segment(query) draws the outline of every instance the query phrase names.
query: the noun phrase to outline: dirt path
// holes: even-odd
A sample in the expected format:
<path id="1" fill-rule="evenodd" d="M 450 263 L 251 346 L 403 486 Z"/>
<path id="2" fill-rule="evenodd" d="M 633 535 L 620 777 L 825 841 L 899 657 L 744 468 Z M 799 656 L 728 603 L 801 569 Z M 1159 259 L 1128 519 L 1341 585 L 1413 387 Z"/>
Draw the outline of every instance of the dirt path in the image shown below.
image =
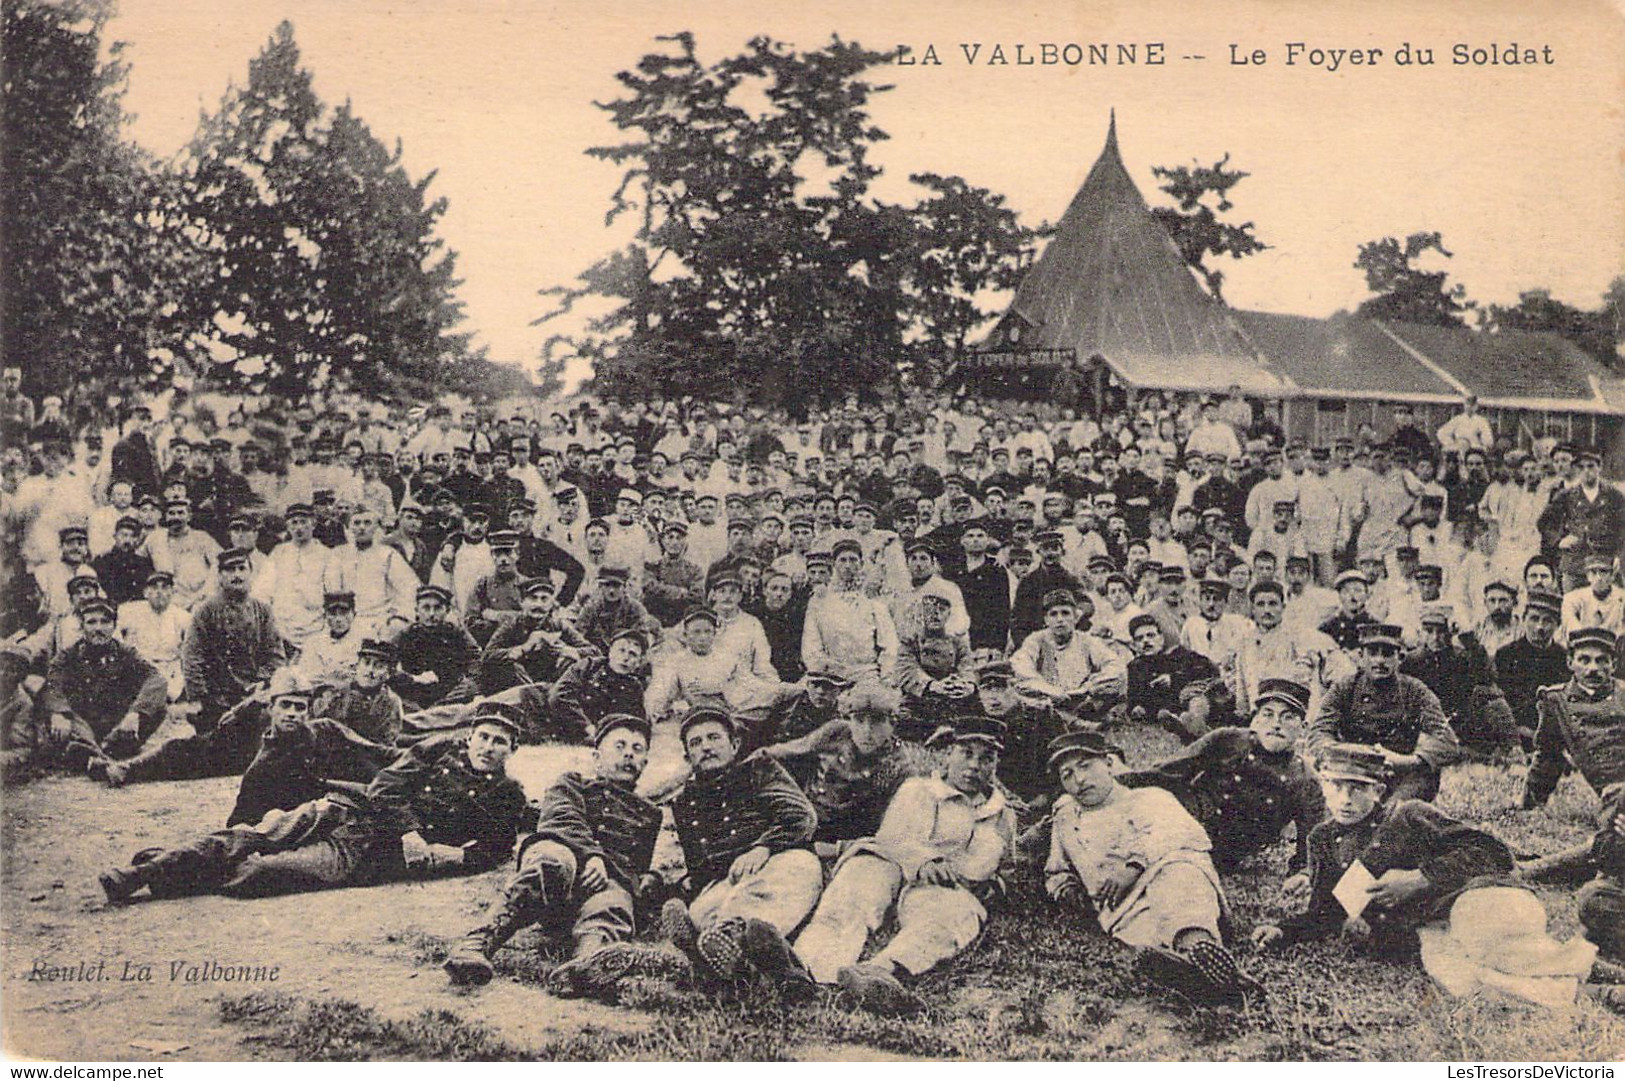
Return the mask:
<path id="1" fill-rule="evenodd" d="M 4 942 L 0 1004 L 6 1051 L 31 1058 L 93 1060 L 152 1059 L 131 1041 L 189 1046 L 172 1057 L 191 1059 L 240 1059 L 251 1053 L 240 1029 L 220 1022 L 217 1002 L 257 990 L 352 1000 L 392 1020 L 412 1017 L 427 1009 L 449 1009 L 479 1022 L 516 1047 L 531 1047 L 589 1024 L 614 1031 L 638 1029 L 647 1019 L 633 1011 L 555 999 L 532 987 L 501 979 L 474 994 L 451 989 L 438 968 L 419 959 L 421 936 L 451 937 L 472 925 L 499 894 L 506 871 L 469 878 L 243 901 L 212 896 L 105 907 L 95 874 L 146 846 L 172 844 L 224 822 L 236 791 L 236 778 L 138 785 L 111 791 L 77 778 L 49 778 L 5 792 L 0 922 Z M 580 749 L 521 748 L 509 766 L 534 799 L 562 769 L 586 767 L 591 755 Z M 248 982 L 190 982 L 187 968 L 213 964 L 258 967 L 264 970 Z M 662 730 L 647 782 L 654 784 L 681 768 L 674 732 Z M 89 970 L 93 980 L 39 980 L 39 966 Z"/>

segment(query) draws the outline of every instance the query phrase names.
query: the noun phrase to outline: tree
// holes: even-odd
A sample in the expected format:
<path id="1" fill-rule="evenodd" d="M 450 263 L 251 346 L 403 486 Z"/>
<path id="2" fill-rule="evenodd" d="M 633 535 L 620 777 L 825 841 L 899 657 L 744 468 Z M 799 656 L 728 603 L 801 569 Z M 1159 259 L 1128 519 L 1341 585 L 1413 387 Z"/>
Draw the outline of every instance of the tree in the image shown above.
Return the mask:
<path id="1" fill-rule="evenodd" d="M 1234 209 L 1228 193 L 1250 173 L 1226 168 L 1231 156 L 1227 153 L 1211 166 L 1153 167 L 1153 174 L 1164 182 L 1159 189 L 1173 197 L 1176 206 L 1153 208 L 1152 213 L 1168 232 L 1183 258 L 1204 280 L 1214 298 L 1222 301 L 1223 272 L 1208 265 L 1208 257 L 1228 256 L 1237 260 L 1270 247 L 1253 235 L 1254 223 L 1249 221 L 1238 225 L 1221 221 L 1218 216 Z"/>
<path id="2" fill-rule="evenodd" d="M 1462 314 L 1476 307 L 1476 303 L 1465 300 L 1465 287 L 1458 283 L 1447 289 L 1445 283 L 1448 273 L 1444 271 L 1427 271 L 1416 266 L 1416 261 L 1427 252 L 1434 251 L 1444 258 L 1454 257 L 1443 245 L 1441 233 L 1435 231 L 1412 233 L 1403 244 L 1391 236 L 1360 245 L 1355 267 L 1364 273 L 1369 290 L 1376 295 L 1362 302 L 1357 309 L 1358 314 L 1373 318 L 1445 326 L 1464 326 Z"/>
<path id="3" fill-rule="evenodd" d="M 292 25 L 285 21 L 250 67 L 247 86 L 229 89 L 216 113 L 205 116 L 181 168 L 189 233 L 212 268 L 190 301 L 197 322 L 192 340 L 222 380 L 296 394 L 327 380 L 377 390 L 389 386 L 392 378 L 431 383 L 468 354 L 469 336 L 450 332 L 464 317 L 455 295 L 455 256 L 434 233 L 447 201 L 426 196 L 434 173 L 414 183 L 401 165 L 401 145 L 388 150 L 346 104 L 331 115 L 313 91 L 310 73 L 302 68 Z"/>
<path id="4" fill-rule="evenodd" d="M 902 275 L 893 264 L 895 249 L 879 250 L 872 228 L 886 216 L 865 195 L 878 170 L 867 162 L 868 149 L 886 134 L 869 122 L 868 99 L 885 89 L 864 76 L 890 57 L 835 38 L 823 49 L 800 54 L 766 38 L 753 39 L 744 53 L 707 66 L 699 63 L 691 33 L 659 39 L 676 48 L 644 56 L 635 69 L 617 75 L 627 94 L 602 106 L 631 141 L 590 149 L 588 154 L 626 167 L 605 222 L 635 213 L 639 223 L 632 244 L 583 271 L 575 287 L 544 289 L 559 305 L 536 322 L 559 318 L 590 297 L 609 304 L 568 346 L 594 363 L 594 388 L 603 394 L 690 392 L 801 401 L 887 380 L 903 347 Z"/>
<path id="5" fill-rule="evenodd" d="M 0 320 L 5 365 L 20 367 L 30 391 L 59 390 L 103 377 L 149 376 L 164 369 L 174 337 L 175 292 L 190 272 L 173 228 L 173 186 L 153 169 L 151 160 L 124 138 L 123 96 L 128 78 L 122 43 L 113 43 L 102 59 L 102 31 L 115 12 L 108 0 L 8 0 L 4 12 L 5 70 L 0 95 L 4 116 L 4 146 L 0 148 L 0 209 L 6 225 L 0 237 L 5 302 Z"/>
<path id="6" fill-rule="evenodd" d="M 1625 279 L 1617 279 L 1600 309 L 1589 312 L 1554 299 L 1546 288 L 1521 292 L 1517 306 L 1490 305 L 1485 316 L 1488 327 L 1554 333 L 1572 341 L 1602 362 L 1611 366 L 1619 364 L 1618 344 L 1621 340 L 1619 299 L 1625 294 Z"/>
<path id="7" fill-rule="evenodd" d="M 913 323 L 923 339 L 923 359 L 938 372 L 964 352 L 969 335 L 999 311 L 981 304 L 988 291 L 1014 289 L 1034 254 L 1036 242 L 1054 230 L 1047 224 L 1033 230 L 1021 225 L 1015 213 L 1005 206 L 1005 197 L 957 178 L 925 173 L 911 175 L 910 181 L 932 193 L 907 212 L 909 235 L 901 239 L 907 246 L 905 275 Z"/>

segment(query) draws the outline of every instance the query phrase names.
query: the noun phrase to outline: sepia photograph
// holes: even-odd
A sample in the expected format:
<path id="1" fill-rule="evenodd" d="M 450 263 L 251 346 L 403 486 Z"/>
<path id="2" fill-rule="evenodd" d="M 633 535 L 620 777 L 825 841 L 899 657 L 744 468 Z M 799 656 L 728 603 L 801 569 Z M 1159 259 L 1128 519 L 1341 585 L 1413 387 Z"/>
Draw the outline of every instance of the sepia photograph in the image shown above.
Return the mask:
<path id="1" fill-rule="evenodd" d="M 1396 1063 L 1431 1076 L 1611 1078 L 1625 1048 L 1625 16 L 1617 2 L 942 0 L 596 4 L 573 0 L 0 0 L 0 1052 L 18 1076 L 157 1078 L 204 1063 L 785 1062 Z M 141 1067 L 136 1072 L 20 1073 L 26 1063 Z"/>

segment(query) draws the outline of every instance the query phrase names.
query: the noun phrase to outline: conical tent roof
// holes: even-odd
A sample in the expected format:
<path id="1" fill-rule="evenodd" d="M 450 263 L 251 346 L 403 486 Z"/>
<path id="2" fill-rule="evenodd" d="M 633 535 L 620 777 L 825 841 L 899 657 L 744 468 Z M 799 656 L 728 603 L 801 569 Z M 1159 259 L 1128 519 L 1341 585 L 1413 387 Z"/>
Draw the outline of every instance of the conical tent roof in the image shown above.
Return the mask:
<path id="1" fill-rule="evenodd" d="M 1028 348 L 1071 348 L 1081 361 L 1099 354 L 1133 384 L 1167 384 L 1167 375 L 1206 364 L 1211 370 L 1189 372 L 1188 385 L 1225 385 L 1236 383 L 1258 388 L 1278 385 L 1218 303 L 1209 296 L 1182 259 L 1173 241 L 1151 213 L 1121 159 L 1113 116 L 1103 150 L 1061 220 L 1054 238 L 1026 275 L 990 344 Z"/>

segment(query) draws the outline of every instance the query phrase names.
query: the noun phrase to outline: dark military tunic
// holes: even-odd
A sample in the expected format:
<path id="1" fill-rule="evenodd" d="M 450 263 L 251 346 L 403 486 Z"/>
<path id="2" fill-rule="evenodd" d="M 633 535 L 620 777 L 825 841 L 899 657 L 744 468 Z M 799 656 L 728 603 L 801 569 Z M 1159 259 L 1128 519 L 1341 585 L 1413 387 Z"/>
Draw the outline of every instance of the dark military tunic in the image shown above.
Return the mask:
<path id="1" fill-rule="evenodd" d="M 504 772 L 484 773 L 473 769 L 461 739 L 421 743 L 382 770 L 359 797 L 338 796 L 306 802 L 256 830 L 240 825 L 210 834 L 182 847 L 161 852 L 140 867 L 155 897 L 211 890 L 244 897 L 367 884 L 405 877 L 408 873 L 401 848 L 401 837 L 415 831 L 428 843 L 462 848 L 465 855 L 456 869 L 463 873 L 487 870 L 508 856 L 522 824 L 531 817 L 521 786 Z"/>
<path id="2" fill-rule="evenodd" d="M 464 870 L 483 870 L 502 862 L 510 854 L 522 824 L 530 818 L 522 786 L 502 771 L 487 773 L 476 770 L 470 762 L 462 739 L 454 739 L 448 743 L 435 741 L 417 745 L 378 774 L 369 786 L 361 820 L 369 836 L 384 840 L 386 849 L 407 833 L 416 832 L 428 843 L 465 848 Z M 394 844 L 394 859 L 400 858 L 399 845 Z"/>
<path id="3" fill-rule="evenodd" d="M 773 854 L 809 845 L 818 822 L 813 805 L 786 770 L 773 759 L 759 752 L 735 760 L 722 770 L 694 773 L 671 804 L 679 843 L 684 855 L 691 895 L 697 895 L 707 885 L 726 876 L 734 860 L 754 847 L 766 847 Z"/>
<path id="4" fill-rule="evenodd" d="M 618 674 L 609 665 L 607 658 L 592 655 L 577 661 L 561 676 L 548 693 L 548 701 L 554 725 L 562 731 L 571 733 L 584 741 L 600 719 L 610 713 L 624 713 L 645 717 L 644 697 L 648 677 L 641 673 Z"/>
<path id="5" fill-rule="evenodd" d="M 1002 652 L 1007 648 L 1010 628 L 1012 601 L 1009 571 L 1004 567 L 987 558 L 975 571 L 966 569 L 962 550 L 959 554 L 957 569 L 951 562 L 944 562 L 944 576 L 960 588 L 966 610 L 970 619 L 970 638 L 973 649 L 993 649 Z M 963 526 L 957 526 L 955 540 L 957 546 L 958 534 L 963 532 Z"/>
<path id="6" fill-rule="evenodd" d="M 1571 763 L 1598 794 L 1608 794 L 1610 789 L 1625 784 L 1625 681 L 1615 680 L 1609 693 L 1594 698 L 1572 679 L 1564 685 L 1542 687 L 1538 693 L 1539 724 L 1535 742 L 1535 758 L 1527 779 L 1525 806 L 1537 806 L 1544 803 Z"/>
<path id="7" fill-rule="evenodd" d="M 236 801 L 225 825 L 256 824 L 271 810 L 290 810 L 327 794 L 329 779 L 366 784 L 398 754 L 392 746 L 367 739 L 348 726 L 327 716 L 312 717 L 291 730 L 279 731 L 268 725 L 258 751 L 244 772 Z M 385 688 L 383 694 L 394 700 L 398 729 L 399 701 Z"/>
<path id="8" fill-rule="evenodd" d="M 1205 656 L 1175 644 L 1151 657 L 1135 656 L 1128 664 L 1127 705 L 1131 712 L 1137 707 L 1144 707 L 1147 719 L 1154 720 L 1162 709 L 1178 714 L 1181 710 L 1180 692 L 1191 683 L 1216 678 L 1219 670 Z"/>
<path id="9" fill-rule="evenodd" d="M 818 822 L 814 840 L 824 842 L 850 841 L 874 835 L 893 795 L 909 774 L 901 743 L 895 739 L 867 754 L 859 751 L 843 726 L 834 745 L 786 761 L 787 768 L 809 797 L 816 811 Z"/>
<path id="10" fill-rule="evenodd" d="M 153 573 L 154 565 L 150 555 L 137 551 L 127 551 L 115 548 L 94 558 L 93 564 L 100 582 L 110 603 L 117 606 L 143 597 L 148 577 Z"/>
<path id="11" fill-rule="evenodd" d="M 592 858 L 601 857 L 610 876 L 629 892 L 634 892 L 639 878 L 649 872 L 662 818 L 661 811 L 630 788 L 611 781 L 571 771 L 562 775 L 545 793 L 533 832 L 522 841 L 519 854 L 538 841 L 555 841 L 575 853 L 578 868 Z"/>
<path id="12" fill-rule="evenodd" d="M 807 736 L 835 717 L 839 709 L 833 700 L 827 707 L 816 707 L 804 691 L 798 691 L 794 695 L 772 707 L 762 725 L 754 731 L 747 733 L 741 755 L 764 745 L 787 742 Z"/>
<path id="13" fill-rule="evenodd" d="M 526 535 L 520 538 L 518 568 L 521 574 L 528 578 L 548 576 L 556 569 L 565 577 L 557 593 L 559 605 L 566 606 L 573 601 L 585 574 L 585 569 L 581 562 L 563 548 L 549 540 Z"/>
<path id="14" fill-rule="evenodd" d="M 450 622 L 431 623 L 417 622 L 403 630 L 396 640 L 401 672 L 390 683 L 410 709 L 421 709 L 448 700 L 455 701 L 466 697 L 471 688 L 459 686 L 470 673 L 479 654 L 479 647 L 465 629 Z M 407 676 L 434 671 L 439 679 L 431 684 L 414 684 Z"/>
<path id="15" fill-rule="evenodd" d="M 1324 694 L 1310 726 L 1308 744 L 1314 754 L 1333 741 L 1376 745 L 1400 754 L 1417 754 L 1435 773 L 1458 757 L 1459 745 L 1436 696 L 1423 682 L 1402 674 L 1380 684 L 1362 672 L 1337 682 Z"/>
<path id="16" fill-rule="evenodd" d="M 1253 854 L 1276 843 L 1286 825 L 1296 824 L 1297 844 L 1288 868 L 1299 871 L 1307 865 L 1309 832 L 1325 817 L 1324 801 L 1318 781 L 1294 749 L 1273 753 L 1265 751 L 1252 731 L 1237 726 L 1212 730 L 1175 756 L 1151 768 L 1121 775 L 1118 780 L 1131 787 L 1161 787 L 1174 794 L 1203 826 L 1212 841 L 1214 862 L 1223 870 L 1231 870 Z"/>
<path id="17" fill-rule="evenodd" d="M 1416 926 L 1447 913 L 1450 902 L 1475 878 L 1511 871 L 1514 863 L 1509 849 L 1492 835 L 1460 823 L 1431 804 L 1418 800 L 1404 800 L 1378 807 L 1367 819 L 1348 827 L 1329 819 L 1312 829 L 1309 837 L 1310 901 L 1305 912 L 1281 922 L 1285 943 L 1334 935 L 1346 920 L 1346 913 L 1332 892 L 1352 864 L 1359 859 L 1374 878 L 1394 869 L 1423 871 L 1428 887 L 1404 904 L 1387 908 L 1368 907 L 1361 915 L 1372 928 L 1371 950 L 1381 956 L 1395 957 L 1395 947 L 1412 943 Z"/>
<path id="18" fill-rule="evenodd" d="M 1359 650 L 1361 629 L 1366 626 L 1373 625 L 1379 621 L 1368 613 L 1363 611 L 1357 615 L 1351 616 L 1341 612 L 1321 624 L 1319 630 L 1329 636 L 1341 649 L 1353 653 Z"/>
<path id="19" fill-rule="evenodd" d="M 184 643 L 182 659 L 187 697 L 203 707 L 192 723 L 200 732 L 211 728 L 223 712 L 245 699 L 251 686 L 266 681 L 285 661 L 285 648 L 269 606 L 260 600 L 245 596 L 237 599 L 220 592 L 202 603 L 193 613 L 192 627 Z"/>
<path id="20" fill-rule="evenodd" d="M 1072 726 L 1067 715 L 1051 707 L 1020 704 L 1000 718 L 1007 725 L 997 769 L 997 778 L 1006 790 L 1030 806 L 1046 806 L 1058 788 L 1048 766 L 1048 746 L 1051 740 L 1069 731 Z"/>
<path id="21" fill-rule="evenodd" d="M 1554 641 L 1543 647 L 1535 645 L 1525 637 L 1521 637 L 1497 650 L 1495 657 L 1495 671 L 1498 684 L 1502 689 L 1512 710 L 1515 722 L 1526 740 L 1531 739 L 1538 725 L 1537 692 L 1541 687 L 1564 684 L 1569 678 L 1567 654 L 1563 646 Z"/>
<path id="22" fill-rule="evenodd" d="M 643 572 L 643 603 L 649 614 L 665 627 L 672 627 L 679 623 L 689 608 L 705 603 L 705 573 L 697 564 L 686 558 L 664 557 L 657 562 L 646 563 Z"/>
<path id="23" fill-rule="evenodd" d="M 481 656 L 479 675 L 480 694 L 489 695 L 526 684 L 552 686 L 567 665 L 552 647 L 542 644 L 516 660 L 508 656 L 508 651 L 525 643 L 537 629 L 557 635 L 567 646 L 586 648 L 587 642 L 574 628 L 550 618 L 540 622 L 521 613 L 506 619 L 498 626 Z"/>
<path id="24" fill-rule="evenodd" d="M 85 723 L 99 743 L 132 710 L 139 715 L 138 737 L 144 741 L 162 723 L 167 705 L 167 685 L 162 675 L 133 649 L 115 639 L 98 648 L 83 638 L 54 658 L 48 671 L 41 707 L 46 717 L 60 712 Z"/>

